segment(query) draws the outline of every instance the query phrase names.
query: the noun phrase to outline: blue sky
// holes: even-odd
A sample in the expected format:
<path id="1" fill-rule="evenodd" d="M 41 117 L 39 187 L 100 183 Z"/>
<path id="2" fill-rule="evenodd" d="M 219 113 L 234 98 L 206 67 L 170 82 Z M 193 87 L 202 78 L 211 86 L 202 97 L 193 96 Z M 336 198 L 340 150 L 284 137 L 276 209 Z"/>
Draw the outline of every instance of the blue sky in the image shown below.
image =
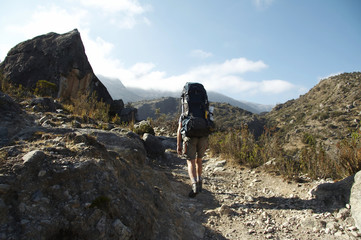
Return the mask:
<path id="1" fill-rule="evenodd" d="M 282 103 L 307 92 L 323 78 L 345 72 L 361 71 L 361 1 L 357 0 L 198 0 L 191 1 L 161 0 L 67 0 L 59 1 L 37 0 L 29 1 L 14 0 L 1 3 L 0 12 L 0 59 L 3 60 L 10 48 L 23 41 L 48 32 L 64 33 L 76 28 L 80 31 L 88 58 L 96 74 L 120 79 L 125 86 L 180 91 L 185 82 L 194 81 L 203 83 L 207 89 L 219 92 L 239 100 L 268 104 Z"/>

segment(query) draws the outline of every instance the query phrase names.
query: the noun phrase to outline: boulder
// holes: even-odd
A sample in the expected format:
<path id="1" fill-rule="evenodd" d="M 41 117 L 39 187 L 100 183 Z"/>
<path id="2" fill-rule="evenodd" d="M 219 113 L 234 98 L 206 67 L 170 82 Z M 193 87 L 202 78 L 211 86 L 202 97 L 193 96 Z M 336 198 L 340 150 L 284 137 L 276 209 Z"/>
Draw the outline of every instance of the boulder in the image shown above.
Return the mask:
<path id="1" fill-rule="evenodd" d="M 24 155 L 22 159 L 23 159 L 24 164 L 31 165 L 40 165 L 42 161 L 46 158 L 46 156 L 44 152 L 39 150 L 34 150 Z"/>
<path id="2" fill-rule="evenodd" d="M 354 218 L 356 227 L 361 230 L 361 171 L 360 171 L 355 175 L 354 179 L 354 183 L 351 190 L 350 200 L 351 210 L 352 217 Z"/>
<path id="3" fill-rule="evenodd" d="M 113 132 L 102 131 L 98 131 L 92 130 L 91 134 L 95 136 L 97 141 L 105 146 L 107 149 L 115 152 L 125 159 L 139 165 L 144 165 L 146 161 L 146 151 L 144 145 L 142 141 L 138 135 L 130 132 L 125 134 L 120 134 Z"/>
<path id="4" fill-rule="evenodd" d="M 109 113 L 114 116 L 115 116 L 117 113 L 119 117 L 120 116 L 120 112 L 121 112 L 123 108 L 124 110 L 124 104 L 123 100 L 115 100 L 111 103 Z"/>
<path id="5" fill-rule="evenodd" d="M 38 98 L 35 98 L 31 100 L 30 105 L 31 106 L 33 107 L 33 110 L 43 112 L 54 112 L 58 109 L 62 109 L 62 106 L 53 99 L 51 98 L 42 97 Z"/>
<path id="6" fill-rule="evenodd" d="M 4 93 L 0 91 L 0 111 L 1 113 L 8 112 L 20 112 L 20 108 L 19 106 L 11 97 Z"/>
<path id="7" fill-rule="evenodd" d="M 94 73 L 85 53 L 85 51 L 80 34 L 77 29 L 64 34 L 50 33 L 36 37 L 18 44 L 9 51 L 7 56 L 0 65 L 0 69 L 6 78 L 11 82 L 17 85 L 20 84 L 30 89 L 34 89 L 38 80 L 44 80 L 56 84 L 58 91 L 54 97 L 67 99 L 73 97 L 80 91 L 88 91 L 97 93 L 98 98 L 109 104 L 112 102 L 112 98 L 103 84 L 99 80 Z"/>
<path id="8" fill-rule="evenodd" d="M 154 158 L 161 157 L 164 155 L 165 149 L 164 145 L 163 145 L 161 140 L 157 137 L 151 134 L 147 133 L 146 132 L 143 136 L 143 140 L 145 144 L 145 147 L 147 151 L 147 155 L 150 157 Z"/>
<path id="9" fill-rule="evenodd" d="M 177 142 L 176 138 L 172 137 L 159 136 L 158 138 L 161 140 L 163 145 L 165 149 L 171 149 L 175 151 L 177 150 Z"/>
<path id="10" fill-rule="evenodd" d="M 323 201 L 323 202 L 327 207 L 335 209 L 343 208 L 350 200 L 350 196 L 351 188 L 354 182 L 354 176 L 350 176 L 342 180 L 332 183 L 324 183 L 317 186 L 313 189 L 311 190 L 311 194 L 318 200 Z"/>
<path id="11" fill-rule="evenodd" d="M 137 121 L 137 109 L 132 107 L 125 107 L 124 104 L 123 100 L 119 99 L 119 100 L 113 100 L 110 106 L 109 115 L 112 117 L 117 115 L 120 119 L 120 122 L 133 122 Z"/>

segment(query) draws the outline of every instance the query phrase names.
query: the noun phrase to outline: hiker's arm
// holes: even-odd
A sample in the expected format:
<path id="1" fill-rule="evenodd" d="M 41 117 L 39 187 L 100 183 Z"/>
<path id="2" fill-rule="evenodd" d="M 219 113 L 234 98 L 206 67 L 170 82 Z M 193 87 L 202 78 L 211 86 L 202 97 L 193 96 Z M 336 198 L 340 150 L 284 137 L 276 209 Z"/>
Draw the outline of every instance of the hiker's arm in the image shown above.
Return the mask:
<path id="1" fill-rule="evenodd" d="M 182 124 L 183 123 L 179 122 L 177 133 L 177 151 L 179 155 L 182 155 L 182 137 L 181 132 Z"/>

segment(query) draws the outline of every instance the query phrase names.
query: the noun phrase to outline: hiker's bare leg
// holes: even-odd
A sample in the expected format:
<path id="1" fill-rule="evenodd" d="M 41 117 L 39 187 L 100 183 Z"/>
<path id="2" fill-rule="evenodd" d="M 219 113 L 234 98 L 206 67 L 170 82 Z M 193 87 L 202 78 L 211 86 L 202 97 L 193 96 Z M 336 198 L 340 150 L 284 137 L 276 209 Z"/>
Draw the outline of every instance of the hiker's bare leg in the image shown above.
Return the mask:
<path id="1" fill-rule="evenodd" d="M 202 158 L 197 158 L 196 163 L 196 167 L 197 179 L 202 176 Z"/>
<path id="2" fill-rule="evenodd" d="M 195 165 L 196 160 L 194 159 L 192 160 L 187 160 L 188 169 L 188 173 L 191 181 L 193 184 L 196 179 L 197 175 L 196 168 L 196 163 Z"/>

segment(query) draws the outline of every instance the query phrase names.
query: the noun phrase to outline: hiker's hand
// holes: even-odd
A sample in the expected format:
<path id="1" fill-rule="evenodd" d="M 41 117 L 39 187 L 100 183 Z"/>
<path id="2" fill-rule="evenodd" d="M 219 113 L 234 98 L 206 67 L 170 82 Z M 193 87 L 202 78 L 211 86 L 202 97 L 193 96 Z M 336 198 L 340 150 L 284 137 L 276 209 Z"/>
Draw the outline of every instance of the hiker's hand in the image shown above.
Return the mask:
<path id="1" fill-rule="evenodd" d="M 182 146 L 180 143 L 178 146 L 177 144 L 177 151 L 178 155 L 182 155 L 182 149 L 183 151 Z"/>

